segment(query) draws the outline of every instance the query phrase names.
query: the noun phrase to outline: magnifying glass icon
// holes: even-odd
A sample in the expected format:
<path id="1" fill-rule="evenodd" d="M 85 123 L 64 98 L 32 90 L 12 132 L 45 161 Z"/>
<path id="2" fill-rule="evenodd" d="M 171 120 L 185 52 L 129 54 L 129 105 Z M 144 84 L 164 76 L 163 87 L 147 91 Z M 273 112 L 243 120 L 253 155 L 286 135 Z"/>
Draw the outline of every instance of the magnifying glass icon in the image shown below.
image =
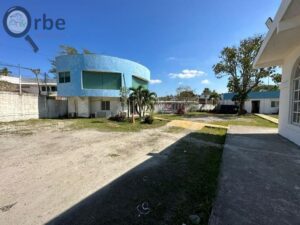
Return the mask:
<path id="1" fill-rule="evenodd" d="M 29 35 L 27 35 L 31 27 L 31 17 L 27 10 L 24 8 L 19 6 L 15 6 L 9 9 L 8 9 L 4 16 L 3 21 L 3 25 L 6 32 L 11 36 L 17 38 L 24 37 L 25 35 L 25 40 L 31 45 L 35 53 L 39 50 L 39 49 L 35 43 Z"/>

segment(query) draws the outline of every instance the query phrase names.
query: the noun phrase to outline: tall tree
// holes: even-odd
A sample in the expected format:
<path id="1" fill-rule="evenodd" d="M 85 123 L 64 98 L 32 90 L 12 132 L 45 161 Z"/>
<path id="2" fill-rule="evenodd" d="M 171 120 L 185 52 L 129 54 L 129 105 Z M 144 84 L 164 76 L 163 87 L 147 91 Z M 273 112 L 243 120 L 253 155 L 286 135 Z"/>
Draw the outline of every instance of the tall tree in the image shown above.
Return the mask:
<path id="1" fill-rule="evenodd" d="M 209 88 L 204 88 L 203 92 L 202 90 L 202 95 L 206 97 L 209 97 L 212 92 Z"/>
<path id="2" fill-rule="evenodd" d="M 0 75 L 7 76 L 9 76 L 12 72 L 7 69 L 9 68 L 5 67 L 4 68 L 0 70 Z"/>
<path id="3" fill-rule="evenodd" d="M 210 93 L 209 98 L 209 100 L 212 100 L 213 105 L 216 105 L 218 102 L 220 98 L 220 95 L 214 90 Z"/>
<path id="4" fill-rule="evenodd" d="M 256 69 L 252 66 L 257 55 L 263 41 L 262 35 L 258 35 L 245 39 L 241 41 L 238 47 L 226 47 L 221 51 L 220 58 L 219 62 L 212 67 L 217 77 L 217 79 L 225 76 L 229 76 L 228 85 L 229 91 L 233 92 L 237 95 L 235 97 L 238 102 L 239 106 L 239 114 L 245 113 L 244 106 L 249 93 L 258 85 L 262 82 L 262 79 L 268 76 L 272 76 L 276 71 L 274 67 L 264 68 L 260 69 Z"/>
<path id="5" fill-rule="evenodd" d="M 179 100 L 184 101 L 192 101 L 196 100 L 197 95 L 194 92 L 191 88 L 192 87 L 186 86 L 181 86 L 176 89 L 177 94 L 176 98 Z"/>
<path id="6" fill-rule="evenodd" d="M 73 55 L 80 54 L 80 52 L 75 48 L 71 46 L 65 45 L 61 45 L 59 46 L 60 50 L 59 55 Z M 56 70 L 55 59 L 51 59 L 50 61 L 49 59 L 51 66 L 51 70 L 50 68 L 49 73 L 56 74 L 57 71 Z M 87 49 L 83 49 L 82 52 L 82 54 L 95 54 L 93 53 Z"/>

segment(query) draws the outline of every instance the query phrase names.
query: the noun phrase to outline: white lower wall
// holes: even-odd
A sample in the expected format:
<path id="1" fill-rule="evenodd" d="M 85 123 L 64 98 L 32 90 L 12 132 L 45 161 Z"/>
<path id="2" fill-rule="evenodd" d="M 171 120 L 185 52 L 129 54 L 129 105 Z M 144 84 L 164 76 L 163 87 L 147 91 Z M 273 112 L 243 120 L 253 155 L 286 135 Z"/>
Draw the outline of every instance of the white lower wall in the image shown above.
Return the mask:
<path id="1" fill-rule="evenodd" d="M 245 102 L 245 110 L 249 113 L 253 112 L 252 111 L 252 101 L 259 101 L 260 103 L 260 112 L 258 113 L 267 114 L 274 114 L 278 113 L 279 109 L 279 107 L 271 107 L 271 102 L 274 101 L 279 101 L 279 99 L 250 99 Z M 234 105 L 234 102 L 230 100 L 222 100 L 220 103 L 220 104 L 225 105 Z"/>
<path id="2" fill-rule="evenodd" d="M 97 97 L 93 97 L 91 98 L 90 99 L 90 105 L 91 113 L 93 113 L 95 114 L 99 112 L 106 112 L 107 115 L 111 115 L 111 116 L 115 115 L 120 112 L 122 111 L 121 103 L 120 102 L 119 98 L 113 98 L 103 97 L 99 98 Z M 101 102 L 103 101 L 110 101 L 110 110 L 102 110 L 101 107 Z"/>
<path id="3" fill-rule="evenodd" d="M 53 118 L 62 117 L 67 115 L 67 104 L 65 100 L 48 99 L 44 96 L 40 96 L 32 94 L 25 94 L 20 95 L 19 93 L 11 92 L 0 92 L 0 121 L 6 122 L 7 121 L 26 120 L 30 119 L 47 118 Z"/>
<path id="4" fill-rule="evenodd" d="M 90 117 L 91 114 L 95 114 L 103 112 L 104 113 L 109 116 L 111 116 L 115 115 L 121 111 L 122 111 L 121 102 L 120 104 L 119 98 L 97 97 L 69 97 L 68 100 L 68 112 L 71 113 L 75 113 L 79 117 Z M 101 102 L 103 101 L 110 101 L 110 110 L 102 110 L 101 107 Z"/>
<path id="5" fill-rule="evenodd" d="M 69 97 L 68 100 L 68 113 L 77 113 L 75 114 L 79 117 L 88 117 L 90 116 L 89 101 L 89 97 Z"/>
<path id="6" fill-rule="evenodd" d="M 291 123 L 291 103 L 292 99 L 291 95 L 292 91 L 292 86 L 291 84 L 292 80 L 292 76 L 294 72 L 294 67 L 296 63 L 300 56 L 300 47 L 297 47 L 287 58 L 286 56 L 285 62 L 282 68 L 282 81 L 280 87 L 280 102 L 279 125 L 279 133 L 293 142 L 299 145 L 300 145 L 300 126 L 295 125 Z"/>

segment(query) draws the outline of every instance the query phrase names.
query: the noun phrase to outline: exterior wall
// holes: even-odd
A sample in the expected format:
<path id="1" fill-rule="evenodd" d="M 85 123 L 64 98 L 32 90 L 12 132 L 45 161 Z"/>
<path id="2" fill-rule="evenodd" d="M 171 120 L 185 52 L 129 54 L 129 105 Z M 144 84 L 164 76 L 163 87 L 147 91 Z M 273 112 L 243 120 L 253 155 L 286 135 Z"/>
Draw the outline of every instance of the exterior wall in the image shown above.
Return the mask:
<path id="1" fill-rule="evenodd" d="M 122 111 L 122 107 L 119 98 L 107 98 L 109 97 L 101 98 L 97 97 L 93 97 L 91 98 L 90 99 L 90 106 L 91 112 L 92 114 L 96 114 L 100 112 L 105 112 L 107 116 L 112 116 L 116 114 L 117 113 Z M 110 110 L 107 110 L 105 111 L 101 109 L 101 102 L 104 101 L 110 101 Z"/>
<path id="2" fill-rule="evenodd" d="M 292 85 L 291 85 L 294 67 L 296 63 L 300 56 L 300 45 L 299 47 L 293 50 L 285 59 L 282 70 L 283 75 L 282 76 L 282 81 L 280 87 L 280 102 L 279 125 L 279 133 L 283 136 L 289 139 L 299 145 L 300 145 L 300 127 L 291 123 L 291 111 L 290 113 L 291 105 L 290 105 L 292 98 L 291 94 L 292 90 Z"/>
<path id="3" fill-rule="evenodd" d="M 90 112 L 89 99 L 88 97 L 72 97 L 68 98 L 68 113 L 74 113 L 79 117 L 88 117 L 90 116 Z"/>
<path id="4" fill-rule="evenodd" d="M 21 83 L 22 91 L 24 91 L 26 93 L 38 94 L 38 86 L 35 78 L 21 78 L 21 79 L 22 85 Z M 0 75 L 0 81 L 5 81 L 14 84 L 20 84 L 20 80 L 19 77 L 10 76 L 6 76 Z M 52 91 L 46 92 L 41 91 L 41 94 L 44 95 L 49 94 L 52 96 L 56 96 L 57 92 L 56 91 Z M 53 79 L 50 79 L 50 82 L 46 83 L 48 84 L 46 85 L 50 87 L 55 86 L 56 88 L 56 84 Z M 39 79 L 40 81 L 40 87 L 45 86 L 45 85 L 44 81 Z"/>
<path id="5" fill-rule="evenodd" d="M 279 99 L 250 99 L 245 102 L 245 110 L 249 113 L 253 112 L 252 111 L 252 101 L 260 101 L 260 112 L 258 113 L 267 114 L 274 114 L 278 113 L 279 109 L 279 107 L 271 107 L 271 102 L 274 101 L 279 101 Z M 221 99 L 220 104 L 225 105 L 234 105 L 234 102 L 231 100 L 222 100 Z"/>
<path id="6" fill-rule="evenodd" d="M 20 95 L 14 92 L 0 92 L 0 121 L 9 121 L 22 120 L 44 118 L 55 118 L 65 116 L 67 115 L 67 105 L 66 101 L 60 100 L 48 99 L 44 96 L 40 96 L 31 94 L 24 94 Z"/>
<path id="7" fill-rule="evenodd" d="M 76 55 L 66 55 L 57 57 L 56 60 L 57 72 L 70 72 L 71 80 L 69 83 L 58 83 L 58 96 L 71 97 L 78 96 L 85 97 L 119 97 L 119 90 L 91 89 L 82 89 L 82 71 L 114 72 L 122 74 L 122 86 L 127 88 L 131 87 L 132 83 L 132 76 L 140 77 L 142 79 L 149 81 L 150 79 L 150 71 L 145 67 L 137 63 L 124 59 L 119 58 L 100 55 L 92 54 L 85 55 L 81 54 Z"/>
<path id="8" fill-rule="evenodd" d="M 115 115 L 122 110 L 121 104 L 119 98 L 101 97 L 69 97 L 68 100 L 68 110 L 69 114 L 74 114 L 74 113 L 79 117 L 88 117 L 92 114 L 105 117 L 109 117 Z M 110 101 L 110 110 L 102 110 L 101 107 L 101 102 L 103 101 Z"/>
<path id="9" fill-rule="evenodd" d="M 274 114 L 278 113 L 279 109 L 279 107 L 271 107 L 271 102 L 274 101 L 279 101 L 279 99 L 250 99 L 252 100 L 247 100 L 245 103 L 245 110 L 249 113 L 253 112 L 252 111 L 252 101 L 259 101 L 260 103 L 259 109 L 259 113 L 266 114 Z"/>

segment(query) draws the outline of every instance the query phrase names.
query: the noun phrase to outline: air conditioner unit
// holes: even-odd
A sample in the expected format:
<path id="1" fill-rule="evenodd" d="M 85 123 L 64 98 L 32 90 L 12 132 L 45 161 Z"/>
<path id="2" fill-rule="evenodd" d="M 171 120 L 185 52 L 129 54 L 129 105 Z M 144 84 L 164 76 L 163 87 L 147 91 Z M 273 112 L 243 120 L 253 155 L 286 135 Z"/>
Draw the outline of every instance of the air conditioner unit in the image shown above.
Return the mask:
<path id="1" fill-rule="evenodd" d="M 112 113 L 109 111 L 98 111 L 100 112 L 96 112 L 95 115 L 97 118 L 107 118 L 111 117 Z"/>

